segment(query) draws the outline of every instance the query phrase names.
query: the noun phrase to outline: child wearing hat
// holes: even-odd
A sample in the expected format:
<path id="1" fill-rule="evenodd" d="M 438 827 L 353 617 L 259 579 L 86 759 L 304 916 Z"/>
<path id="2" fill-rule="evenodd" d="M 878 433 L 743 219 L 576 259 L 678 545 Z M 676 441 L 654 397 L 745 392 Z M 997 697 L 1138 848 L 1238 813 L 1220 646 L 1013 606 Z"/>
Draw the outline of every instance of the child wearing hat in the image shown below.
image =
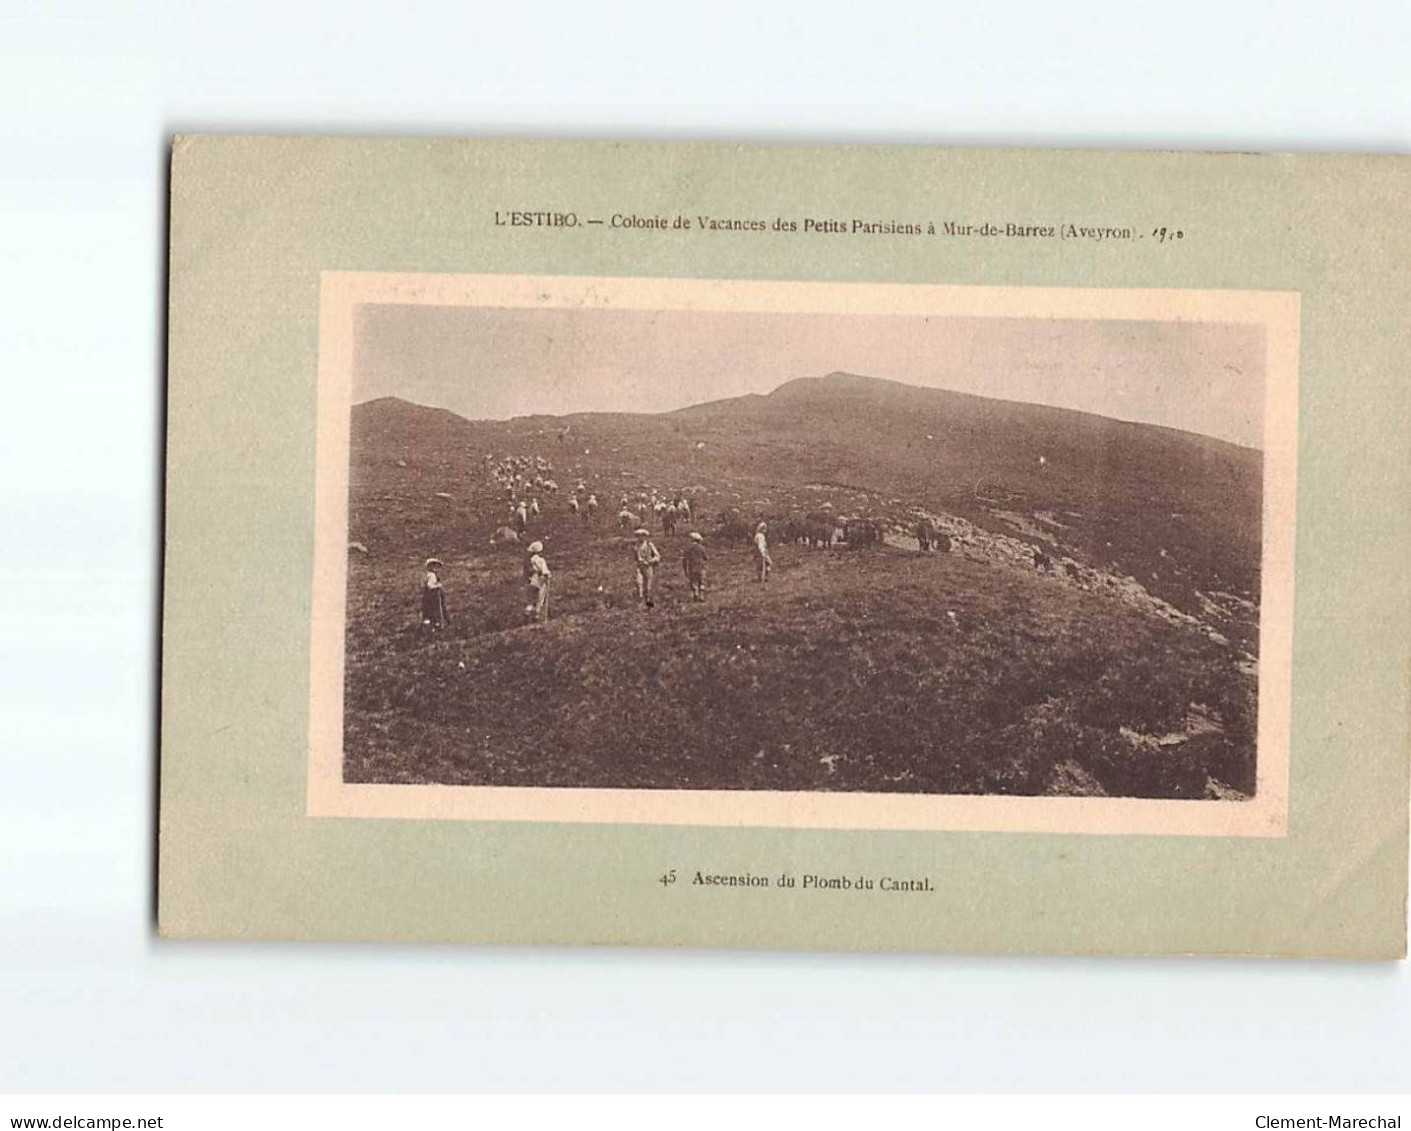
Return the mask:
<path id="1" fill-rule="evenodd" d="M 529 588 L 529 602 L 525 609 L 526 615 L 540 622 L 546 621 L 548 614 L 548 602 L 551 573 L 543 554 L 544 546 L 542 541 L 534 541 L 528 547 L 529 558 L 525 570 Z"/>
<path id="2" fill-rule="evenodd" d="M 752 550 L 756 566 L 756 580 L 762 582 L 769 580 L 769 576 L 773 568 L 773 562 L 768 550 L 766 535 L 767 525 L 762 521 L 757 525 L 753 539 Z"/>
<path id="3" fill-rule="evenodd" d="M 438 572 L 445 567 L 439 559 L 433 557 L 426 560 L 421 597 L 422 627 L 434 633 L 442 630 L 449 619 L 446 607 L 444 591 Z"/>
<path id="4" fill-rule="evenodd" d="M 633 534 L 639 539 L 633 555 L 637 572 L 637 584 L 639 596 L 648 610 L 652 609 L 655 603 L 653 595 L 655 568 L 662 560 L 660 553 L 650 539 L 649 531 L 645 527 L 636 529 Z"/>

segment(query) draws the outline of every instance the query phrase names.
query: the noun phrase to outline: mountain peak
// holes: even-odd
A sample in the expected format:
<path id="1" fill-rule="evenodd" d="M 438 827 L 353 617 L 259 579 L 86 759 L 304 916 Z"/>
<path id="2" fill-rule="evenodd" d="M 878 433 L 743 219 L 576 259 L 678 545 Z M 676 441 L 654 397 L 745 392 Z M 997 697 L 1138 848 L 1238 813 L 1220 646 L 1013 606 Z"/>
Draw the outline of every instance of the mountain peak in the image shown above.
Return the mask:
<path id="1" fill-rule="evenodd" d="M 900 382 L 838 370 L 819 376 L 795 378 L 780 385 L 770 395 L 812 392 L 881 391 L 890 388 L 908 387 Z"/>

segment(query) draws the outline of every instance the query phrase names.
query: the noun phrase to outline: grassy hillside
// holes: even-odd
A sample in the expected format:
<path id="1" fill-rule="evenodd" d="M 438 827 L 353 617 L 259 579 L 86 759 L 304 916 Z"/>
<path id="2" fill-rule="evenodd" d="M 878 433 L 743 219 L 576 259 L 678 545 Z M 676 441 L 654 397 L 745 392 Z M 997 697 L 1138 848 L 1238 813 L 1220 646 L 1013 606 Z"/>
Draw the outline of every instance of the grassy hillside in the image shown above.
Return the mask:
<path id="1" fill-rule="evenodd" d="M 770 396 L 685 410 L 679 418 L 728 434 L 718 466 L 727 474 L 737 448 L 761 444 L 772 455 L 746 456 L 747 463 L 808 466 L 815 482 L 857 485 L 885 509 L 892 498 L 960 515 L 985 528 L 1045 544 L 999 515 L 1043 516 L 1037 525 L 1082 560 L 1112 573 L 1133 576 L 1152 593 L 1193 614 L 1202 608 L 1195 591 L 1220 592 L 1258 601 L 1261 507 L 1261 453 L 1205 437 L 1085 414 L 838 374 L 787 383 Z"/>
<path id="2" fill-rule="evenodd" d="M 662 416 L 601 415 L 476 423 L 390 399 L 354 408 L 349 587 L 346 776 L 353 781 L 1239 797 L 1252 791 L 1258 587 L 1259 454 L 1199 437 L 1071 413 L 838 375 Z M 619 496 L 652 489 L 692 492 L 699 528 L 711 534 L 717 512 L 736 506 L 749 516 L 821 508 L 882 519 L 891 543 L 869 551 L 775 546 L 776 575 L 767 586 L 754 583 L 746 549 L 710 537 L 710 600 L 691 605 L 677 561 L 685 539 L 653 532 L 666 560 L 661 605 L 649 614 L 635 605 L 629 539 L 613 522 Z M 547 456 L 561 488 L 530 533 L 544 538 L 555 577 L 549 625 L 524 624 L 520 548 L 491 547 L 490 534 L 509 516 L 501 490 L 485 474 L 485 453 Z M 420 560 L 440 556 L 454 621 L 445 636 L 429 641 L 416 624 Z M 919 555 L 905 536 L 922 510 L 956 536 L 952 554 Z M 592 525 L 568 514 L 565 493 L 580 476 L 598 492 L 604 511 Z M 1068 566 L 1054 577 L 1032 568 L 1033 545 Z"/>

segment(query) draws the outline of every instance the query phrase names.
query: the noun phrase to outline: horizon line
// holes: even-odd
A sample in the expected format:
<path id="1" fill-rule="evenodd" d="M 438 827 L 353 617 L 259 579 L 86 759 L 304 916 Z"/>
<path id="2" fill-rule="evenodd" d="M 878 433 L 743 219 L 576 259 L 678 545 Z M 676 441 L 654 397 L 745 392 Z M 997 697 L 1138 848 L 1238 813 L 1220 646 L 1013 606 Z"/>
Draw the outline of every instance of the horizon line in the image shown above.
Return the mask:
<path id="1" fill-rule="evenodd" d="M 1099 419 L 1181 435 L 1197 437 L 1244 451 L 1263 453 L 1262 445 L 1249 445 L 1207 433 L 1173 426 L 1015 398 L 999 397 L 931 385 L 919 385 L 889 377 L 881 377 L 842 370 L 833 370 L 826 373 L 788 378 L 765 393 L 749 393 L 694 402 L 655 412 L 606 409 L 588 409 L 557 413 L 527 413 L 506 417 L 469 417 L 441 405 L 429 404 L 396 394 L 384 394 L 351 403 L 350 409 L 393 399 L 419 408 L 444 412 L 469 423 L 511 423 L 518 420 L 545 419 L 563 419 L 568 417 L 593 416 L 661 417 L 709 405 L 768 398 L 787 386 L 802 382 L 819 381 L 842 377 L 976 400 L 1024 406 L 1051 412 Z"/>

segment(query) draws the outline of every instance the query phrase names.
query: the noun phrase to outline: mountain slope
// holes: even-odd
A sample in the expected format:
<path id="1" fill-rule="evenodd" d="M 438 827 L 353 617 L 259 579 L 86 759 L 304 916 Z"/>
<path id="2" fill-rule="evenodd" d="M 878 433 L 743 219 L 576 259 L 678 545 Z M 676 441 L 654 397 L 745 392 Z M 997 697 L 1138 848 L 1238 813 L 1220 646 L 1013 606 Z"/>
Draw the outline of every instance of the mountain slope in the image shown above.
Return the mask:
<path id="1" fill-rule="evenodd" d="M 773 393 L 653 415 L 601 414 L 475 422 L 390 399 L 354 407 L 351 474 L 349 587 L 346 771 L 351 780 L 662 787 L 1117 793 L 1153 796 L 1239 795 L 1252 789 L 1259 552 L 1259 453 L 1171 430 L 839 374 L 787 383 Z M 629 542 L 612 519 L 623 494 L 636 507 L 650 490 L 690 493 L 711 554 L 709 602 L 692 606 L 678 568 L 682 538 L 654 535 L 665 556 L 661 607 L 649 614 L 635 607 Z M 519 550 L 489 545 L 510 510 L 486 468 L 509 455 L 551 459 L 560 491 L 538 495 L 546 511 L 529 532 L 544 539 L 555 576 L 549 625 L 524 625 Z M 777 540 L 785 516 L 822 509 L 879 520 L 890 543 L 869 551 L 774 545 L 778 573 L 767 586 L 754 583 L 747 549 L 716 534 L 720 515 L 770 516 Z M 420 558 L 441 557 L 454 621 L 447 635 L 428 641 L 415 624 Z M 952 554 L 919 555 L 907 535 L 923 512 L 953 535 Z M 569 515 L 565 495 L 581 476 L 604 504 L 594 524 Z M 1034 569 L 1034 548 L 1062 566 L 1052 574 Z"/>
<path id="2" fill-rule="evenodd" d="M 887 514 L 899 523 L 913 520 L 912 508 L 958 516 L 987 531 L 1063 552 L 1114 575 L 1134 578 L 1150 592 L 1194 617 L 1208 614 L 1212 598 L 1229 613 L 1259 599 L 1262 453 L 1197 435 L 1058 409 L 928 389 L 844 373 L 787 382 L 770 395 L 705 404 L 663 415 L 590 414 L 472 423 L 432 409 L 423 418 L 379 401 L 353 409 L 358 451 L 429 440 L 428 457 L 447 439 L 473 448 L 522 447 L 558 457 L 571 477 L 603 482 L 614 497 L 645 484 L 700 486 L 708 506 L 780 511 L 832 502 L 843 513 Z M 1227 617 L 1221 628 L 1254 652 L 1257 639 L 1249 615 Z M 467 462 L 458 450 L 446 473 Z M 568 441 L 554 438 L 566 426 Z"/>

